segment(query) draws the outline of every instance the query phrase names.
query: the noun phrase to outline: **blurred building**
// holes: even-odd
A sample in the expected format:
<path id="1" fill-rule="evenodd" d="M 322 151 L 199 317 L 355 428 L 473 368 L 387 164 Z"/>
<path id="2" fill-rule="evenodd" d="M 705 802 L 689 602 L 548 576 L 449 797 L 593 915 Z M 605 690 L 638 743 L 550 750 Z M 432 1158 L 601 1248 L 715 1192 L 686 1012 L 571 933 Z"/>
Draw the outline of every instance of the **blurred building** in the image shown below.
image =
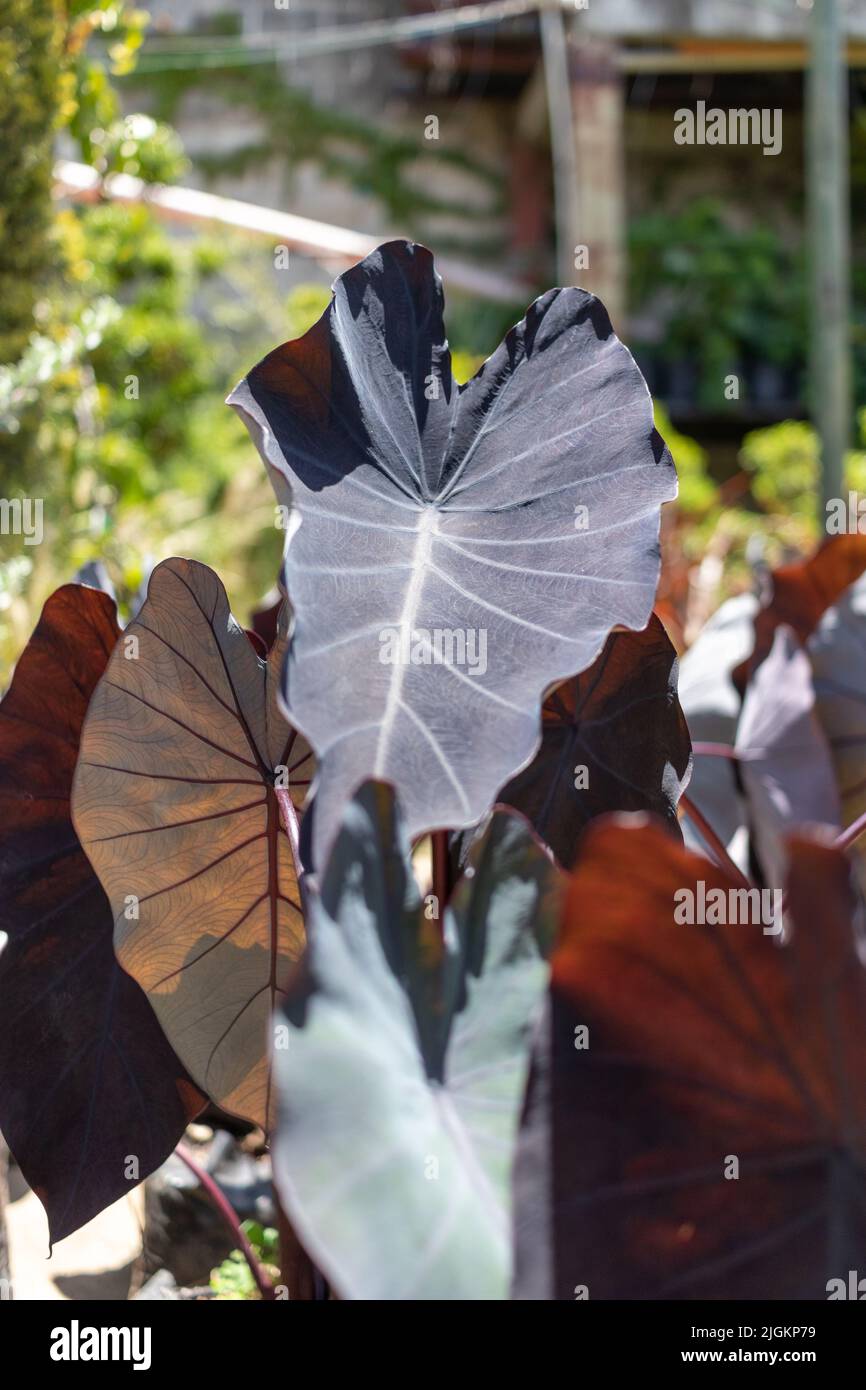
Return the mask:
<path id="1" fill-rule="evenodd" d="M 749 395 L 739 414 L 757 420 L 800 408 L 802 363 L 794 274 L 803 226 L 803 79 L 810 0 L 586 0 L 562 8 L 567 36 L 573 170 L 569 241 L 588 250 L 572 277 L 600 294 L 639 349 L 652 385 L 685 418 L 713 413 L 690 342 L 695 339 L 748 375 Z M 562 245 L 557 268 L 550 132 L 551 95 L 536 14 L 527 13 L 481 29 L 308 56 L 292 54 L 293 42 L 343 26 L 461 8 L 459 0 L 291 0 L 286 9 L 273 0 L 154 0 L 149 64 L 134 99 L 161 103 L 180 130 L 194 163 L 194 181 L 237 196 L 376 235 L 408 233 L 439 250 L 493 264 L 537 287 L 563 277 Z M 703 109 L 781 112 L 779 149 L 767 154 L 762 143 L 677 143 L 675 112 Z M 866 0 L 850 0 L 848 7 L 855 162 L 860 156 L 866 58 Z M 154 66 L 175 35 L 200 36 L 202 51 L 231 52 L 236 66 L 158 72 Z M 712 256 L 715 236 L 720 285 L 736 273 L 754 277 L 741 310 L 716 287 L 695 303 L 688 277 L 707 284 L 713 264 L 688 266 L 690 255 Z M 779 305 L 761 299 L 762 256 L 766 282 L 783 285 Z"/>

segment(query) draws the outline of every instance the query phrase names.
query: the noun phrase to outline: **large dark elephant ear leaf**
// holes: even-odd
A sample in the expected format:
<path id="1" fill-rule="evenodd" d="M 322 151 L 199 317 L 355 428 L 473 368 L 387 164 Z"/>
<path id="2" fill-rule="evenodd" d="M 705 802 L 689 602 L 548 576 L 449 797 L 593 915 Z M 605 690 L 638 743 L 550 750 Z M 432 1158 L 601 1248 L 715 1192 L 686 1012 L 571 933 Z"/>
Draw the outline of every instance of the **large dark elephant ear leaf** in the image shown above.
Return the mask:
<path id="1" fill-rule="evenodd" d="M 285 1046 L 277 1039 L 275 1062 L 281 1104 L 274 1154 L 276 1182 L 295 1230 L 342 1298 L 369 1299 L 497 1299 L 507 1297 L 510 1263 L 510 1169 L 527 1068 L 532 1019 L 543 997 L 548 974 L 545 962 L 559 905 L 559 874 L 521 818 L 499 812 L 472 857 L 471 874 L 458 884 L 442 924 L 419 901 L 408 859 L 408 846 L 389 787 L 369 783 L 350 805 L 314 902 L 304 977 L 284 1006 Z"/>
<path id="2" fill-rule="evenodd" d="M 295 860 L 280 816 L 278 784 L 300 803 L 311 777 L 309 750 L 276 709 L 276 683 L 285 648 L 285 631 L 265 663 L 231 616 L 225 592 L 217 576 L 204 565 L 173 558 L 153 570 L 146 602 L 116 649 L 92 700 L 84 729 L 73 800 L 76 829 L 112 903 L 117 958 L 146 992 L 165 1032 L 197 1083 L 221 1106 L 268 1128 L 271 1094 L 268 1042 L 270 1013 L 305 942 Z"/>
<path id="3" fill-rule="evenodd" d="M 583 831 L 595 816 L 618 811 L 646 811 L 656 814 L 679 837 L 677 807 L 691 770 L 691 745 L 686 721 L 677 696 L 677 654 L 660 620 L 654 614 L 643 632 L 619 631 L 611 634 L 598 658 L 585 672 L 553 689 L 542 707 L 542 744 L 532 763 L 501 790 L 496 800 L 524 814 L 566 869 L 573 865 Z M 463 835 L 462 859 L 479 831 Z"/>
<path id="4" fill-rule="evenodd" d="M 478 822 L 505 781 L 530 760 L 539 742 L 539 708 L 546 689 L 592 664 L 613 626 L 643 629 L 650 615 L 659 571 L 659 508 L 677 490 L 672 460 L 653 424 L 652 405 L 642 376 L 597 299 L 578 289 L 552 290 L 537 300 L 471 382 L 458 388 L 452 379 L 440 281 L 429 250 L 398 241 L 381 247 L 335 283 L 333 303 L 309 334 L 270 353 L 229 396 L 263 453 L 281 503 L 290 509 L 284 575 L 296 617 L 283 694 L 292 722 L 307 735 L 320 760 L 313 853 L 320 868 L 347 798 L 367 775 L 395 783 L 413 837 L 434 827 L 464 827 Z"/>
<path id="5" fill-rule="evenodd" d="M 746 911 L 734 880 L 651 825 L 598 824 L 588 831 L 571 886 L 553 966 L 550 1006 L 535 1052 L 515 1173 L 516 1297 L 568 1299 L 825 1299 L 829 1283 L 866 1260 L 866 972 L 856 950 L 850 868 L 841 852 L 805 838 L 791 844 L 787 900 L 794 927 L 784 945 L 766 931 L 755 905 Z"/>
<path id="6" fill-rule="evenodd" d="M 57 591 L 49 600 L 0 707 L 0 930 L 9 936 L 0 956 L 0 1126 L 25 1176 L 47 1210 L 52 1241 L 68 1235 L 162 1164 L 179 1139 L 187 1122 L 205 1104 L 164 1037 L 143 991 L 118 965 L 113 951 L 111 908 L 72 827 L 70 795 L 81 730 L 89 700 L 119 637 L 114 604 L 108 594 L 71 584 Z"/>

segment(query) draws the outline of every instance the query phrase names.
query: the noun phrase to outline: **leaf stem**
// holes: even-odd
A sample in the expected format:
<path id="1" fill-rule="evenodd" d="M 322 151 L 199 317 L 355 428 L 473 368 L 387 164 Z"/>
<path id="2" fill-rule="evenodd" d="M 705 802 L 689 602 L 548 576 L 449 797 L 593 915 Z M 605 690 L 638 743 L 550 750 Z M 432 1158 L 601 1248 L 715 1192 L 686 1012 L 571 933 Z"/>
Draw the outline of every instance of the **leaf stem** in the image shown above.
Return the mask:
<path id="1" fill-rule="evenodd" d="M 240 1219 L 220 1187 L 208 1172 L 192 1155 L 185 1145 L 179 1143 L 174 1151 L 196 1177 L 233 1234 L 246 1259 L 263 1300 L 274 1300 L 275 1296 L 274 1286 L 267 1275 L 258 1259 L 246 1234 L 241 1227 Z"/>
<path id="2" fill-rule="evenodd" d="M 437 900 L 441 922 L 441 918 L 454 887 L 448 830 L 432 831 L 431 838 L 432 880 L 432 891 Z"/>
<path id="3" fill-rule="evenodd" d="M 698 742 L 692 744 L 693 753 L 697 755 L 716 756 L 726 758 L 733 761 L 737 761 L 739 756 L 737 750 L 729 745 L 711 742 Z"/>
<path id="4" fill-rule="evenodd" d="M 299 819 L 297 811 L 288 788 L 284 787 L 273 787 L 281 815 L 283 825 L 290 842 L 297 871 L 301 872 L 299 841 Z"/>
<path id="5" fill-rule="evenodd" d="M 741 887 L 748 889 L 753 887 L 732 859 L 723 843 L 703 814 L 689 797 L 685 794 L 680 797 L 680 804 L 686 814 L 692 821 L 703 836 L 715 855 L 721 867 L 727 869 Z"/>
<path id="6" fill-rule="evenodd" d="M 760 761 L 767 757 L 766 751 L 759 748 L 738 748 L 725 744 L 699 741 L 692 744 L 692 750 L 695 755 L 720 757 L 733 762 Z"/>
<path id="7" fill-rule="evenodd" d="M 836 848 L 846 850 L 852 846 L 855 842 L 866 830 L 866 812 L 859 817 L 838 836 L 834 843 Z"/>

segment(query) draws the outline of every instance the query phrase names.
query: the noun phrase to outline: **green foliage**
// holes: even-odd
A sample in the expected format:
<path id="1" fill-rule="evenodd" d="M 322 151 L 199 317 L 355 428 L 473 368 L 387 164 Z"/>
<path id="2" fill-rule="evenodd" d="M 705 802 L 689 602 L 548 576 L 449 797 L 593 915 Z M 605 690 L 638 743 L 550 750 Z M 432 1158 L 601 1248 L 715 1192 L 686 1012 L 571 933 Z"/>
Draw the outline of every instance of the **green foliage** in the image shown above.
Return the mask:
<path id="1" fill-rule="evenodd" d="M 210 1285 L 217 1301 L 257 1300 L 261 1297 L 244 1254 L 239 1250 L 234 1250 L 220 1265 L 211 1271 Z M 249 1240 L 255 1254 L 273 1281 L 278 1279 L 279 1241 L 276 1229 L 262 1226 L 258 1221 L 246 1220 L 241 1227 Z"/>
<path id="2" fill-rule="evenodd" d="M 288 296 L 287 305 L 287 338 L 292 339 L 303 336 L 318 320 L 328 307 L 331 299 L 331 291 L 326 287 L 313 284 L 303 284 L 294 288 Z"/>
<path id="3" fill-rule="evenodd" d="M 813 515 L 815 507 L 815 493 L 819 479 L 818 441 L 813 427 L 806 422 L 789 420 L 765 429 L 750 432 L 744 438 L 741 451 L 742 464 L 752 476 L 751 489 L 757 501 L 769 511 L 792 511 L 801 515 Z"/>
<path id="4" fill-rule="evenodd" d="M 0 124 L 4 136 L 0 156 L 0 359 L 3 365 L 3 418 L 0 422 L 0 463 L 12 483 L 32 485 L 45 461 L 37 431 L 46 423 L 42 403 L 50 379 L 68 368 L 94 330 L 83 323 L 84 306 L 75 302 L 71 318 L 64 307 L 69 271 L 63 246 L 52 223 L 51 190 L 54 134 L 64 126 L 79 146 L 82 157 L 107 172 L 120 169 L 166 180 L 183 167 L 176 135 L 145 117 L 121 119 L 119 102 L 104 62 L 93 57 L 88 41 L 99 32 L 110 44 L 105 56 L 116 72 L 128 71 L 147 19 L 143 11 L 113 0 L 51 0 L 36 8 L 26 0 L 0 0 Z"/>
<path id="5" fill-rule="evenodd" d="M 741 453 L 742 466 L 752 475 L 751 490 L 756 500 L 766 512 L 800 517 L 814 523 L 816 515 L 816 501 L 819 491 L 819 442 L 813 426 L 806 422 L 789 420 L 765 429 L 750 432 L 744 438 Z M 860 412 L 861 437 L 864 449 L 848 451 L 845 463 L 846 484 L 857 490 L 866 488 L 866 410 Z"/>
<path id="6" fill-rule="evenodd" d="M 58 113 L 57 89 L 61 63 L 61 11 L 59 3 L 49 0 L 34 8 L 30 0 L 0 0 L 0 128 L 4 134 L 0 147 L 0 362 L 11 363 L 22 354 L 33 326 L 33 310 L 52 270 L 50 235 L 52 141 Z"/>
<path id="7" fill-rule="evenodd" d="M 62 340 L 58 341 L 40 334 L 33 335 L 19 363 L 0 367 L 0 429 L 12 435 L 19 433 L 22 418 L 28 407 L 37 400 L 43 383 L 56 378 L 78 364 L 87 352 L 93 351 L 99 344 L 107 328 L 120 314 L 119 306 L 104 296 L 82 311 L 79 322 L 72 325 Z"/>
<path id="8" fill-rule="evenodd" d="M 784 369 L 801 369 L 804 359 L 806 305 L 801 253 L 786 246 L 774 230 L 763 226 L 737 227 L 722 204 L 712 197 L 696 201 L 676 216 L 666 211 L 651 212 L 635 219 L 630 228 L 630 294 L 635 308 L 656 308 L 664 321 L 664 359 L 694 361 L 700 368 L 700 401 L 717 407 L 723 398 L 721 387 L 725 375 L 740 370 L 749 359 L 768 361 Z"/>
<path id="9" fill-rule="evenodd" d="M 239 421 L 224 404 L 240 356 L 257 355 L 272 338 L 268 323 L 263 344 L 260 299 L 243 299 L 225 276 L 225 263 L 235 260 L 233 242 L 170 238 L 146 208 L 104 204 L 58 215 L 55 231 L 68 271 L 63 297 L 54 303 L 44 334 L 35 340 L 13 373 L 0 376 L 0 408 L 7 417 L 18 413 L 37 390 L 41 413 L 35 459 L 27 469 L 27 493 L 44 498 L 45 544 L 26 548 L 21 538 L 4 538 L 0 604 L 4 617 L 0 666 L 12 662 L 48 593 L 91 560 L 103 560 L 125 611 L 152 564 L 170 553 L 206 554 L 223 568 L 242 613 L 269 588 L 281 548 L 269 488 Z M 244 304 L 230 330 L 213 328 L 225 300 Z"/>
<path id="10" fill-rule="evenodd" d="M 675 429 L 664 407 L 657 402 L 653 410 L 656 426 L 670 449 L 677 471 L 679 485 L 678 506 L 680 511 L 690 517 L 699 517 L 720 504 L 719 487 L 708 473 L 708 454 L 694 439 L 681 433 Z"/>
<path id="11" fill-rule="evenodd" d="M 131 114 L 110 124 L 107 129 L 97 128 L 90 132 L 88 138 L 88 161 L 98 167 L 103 174 L 119 172 L 138 177 L 149 183 L 170 183 L 178 181 L 188 169 L 188 161 L 177 133 L 169 126 L 155 121 L 152 117 L 142 114 Z"/>
<path id="12" fill-rule="evenodd" d="M 61 114 L 72 138 L 78 143 L 81 158 L 90 163 L 90 141 L 92 132 L 108 127 L 121 118 L 120 102 L 110 77 L 131 72 L 149 17 L 146 12 L 120 0 L 65 0 L 66 42 L 65 98 Z"/>
<path id="13" fill-rule="evenodd" d="M 461 384 L 465 383 L 475 375 L 485 359 L 483 355 L 457 349 L 452 354 L 452 368 L 454 379 Z"/>

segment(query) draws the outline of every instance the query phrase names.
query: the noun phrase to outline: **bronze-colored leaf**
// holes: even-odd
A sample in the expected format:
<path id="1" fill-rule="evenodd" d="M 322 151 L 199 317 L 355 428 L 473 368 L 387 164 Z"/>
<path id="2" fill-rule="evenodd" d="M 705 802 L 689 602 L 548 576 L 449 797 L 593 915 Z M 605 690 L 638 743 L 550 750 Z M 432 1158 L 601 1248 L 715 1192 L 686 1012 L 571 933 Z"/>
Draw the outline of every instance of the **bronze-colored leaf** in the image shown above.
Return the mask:
<path id="1" fill-rule="evenodd" d="M 311 779 L 309 749 L 279 714 L 276 697 L 279 667 L 285 652 L 285 636 L 275 645 L 267 664 L 258 658 L 241 627 L 232 618 L 223 586 L 212 571 L 197 563 L 174 558 L 157 567 L 151 578 L 147 601 L 118 646 L 92 699 L 72 796 L 78 833 L 112 903 L 118 959 L 145 989 L 164 1030 L 198 1084 L 221 1106 L 267 1128 L 270 1110 L 269 1020 L 290 968 L 303 950 L 304 934 L 295 860 L 281 817 L 277 782 L 287 779 L 293 804 L 302 802 Z"/>
<path id="2" fill-rule="evenodd" d="M 0 928 L 10 938 L 0 954 L 0 1125 L 25 1177 L 47 1210 L 52 1241 L 62 1239 L 132 1188 L 165 1160 L 204 1101 L 168 1044 L 143 992 L 114 959 L 111 908 L 72 827 L 70 796 L 81 728 L 90 697 L 119 637 L 114 601 L 104 592 L 69 584 L 50 597 L 0 707 Z"/>
<path id="3" fill-rule="evenodd" d="M 573 1299 L 582 1287 L 591 1299 L 823 1299 L 830 1281 L 866 1267 L 866 973 L 856 951 L 849 866 L 841 852 L 806 840 L 792 841 L 788 902 L 794 929 L 785 945 L 766 933 L 758 913 L 739 908 L 731 926 L 732 879 L 647 822 L 626 826 L 610 821 L 588 830 L 572 883 L 553 966 L 551 1007 L 536 1050 L 516 1168 L 517 1297 Z M 685 889 L 692 893 L 696 924 L 675 919 Z M 723 901 L 728 925 L 712 924 Z"/>
<path id="4" fill-rule="evenodd" d="M 776 628 L 781 624 L 789 625 L 803 644 L 815 629 L 825 612 L 866 569 L 866 536 L 855 533 L 830 537 L 806 560 L 779 567 L 772 573 L 769 597 L 755 618 L 755 644 L 751 658 L 738 667 L 734 675 L 735 683 L 743 691 L 748 676 L 770 653 Z"/>

